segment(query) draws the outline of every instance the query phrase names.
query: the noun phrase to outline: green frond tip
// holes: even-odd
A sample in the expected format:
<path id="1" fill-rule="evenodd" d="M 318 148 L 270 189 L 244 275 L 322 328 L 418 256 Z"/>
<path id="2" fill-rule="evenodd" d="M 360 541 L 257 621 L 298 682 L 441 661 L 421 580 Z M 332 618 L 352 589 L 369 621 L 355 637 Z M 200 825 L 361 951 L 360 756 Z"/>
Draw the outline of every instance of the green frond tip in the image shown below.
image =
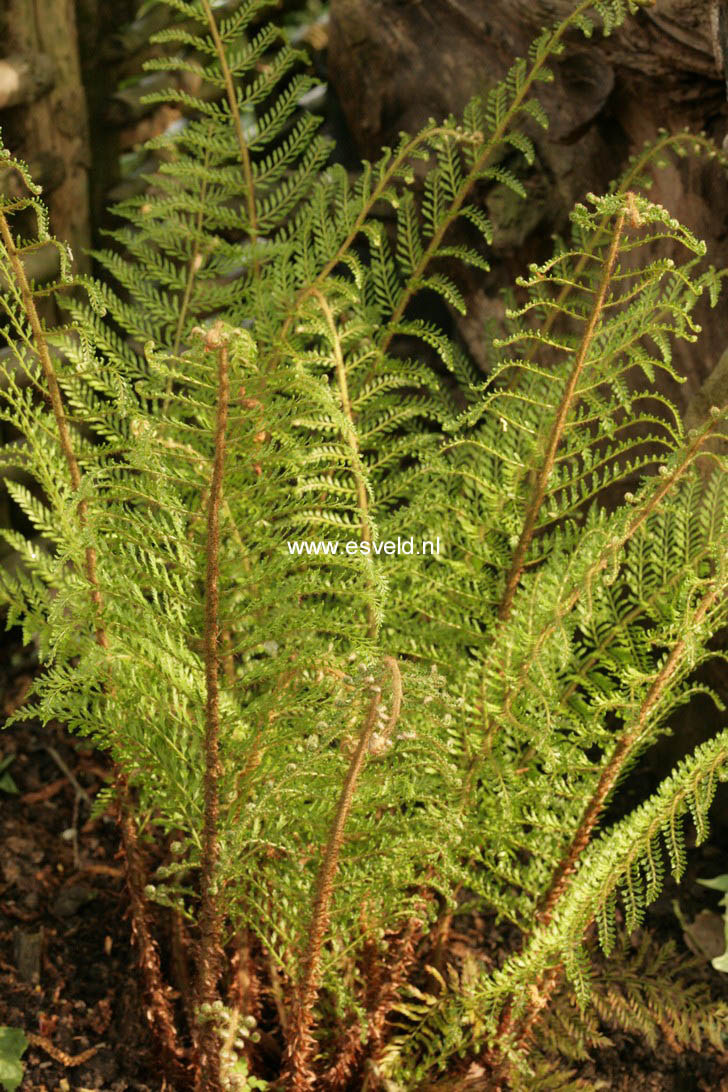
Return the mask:
<path id="1" fill-rule="evenodd" d="M 5 168 L 17 172 L 22 178 L 24 183 L 30 194 L 38 197 L 42 192 L 42 187 L 34 182 L 30 174 L 29 168 L 26 163 L 11 154 L 10 150 L 2 145 L 2 139 L 0 136 L 0 169 Z"/>
<path id="2" fill-rule="evenodd" d="M 572 936 L 581 935 L 593 914 L 600 923 L 602 910 L 616 891 L 626 896 L 633 913 L 659 893 L 662 853 L 666 850 L 674 877 L 679 881 L 685 869 L 684 818 L 687 813 L 698 816 L 703 838 L 708 834 L 705 819 L 719 781 L 728 780 L 728 732 L 724 731 L 703 745 L 668 777 L 653 796 L 628 817 L 596 841 L 584 857 L 560 925 L 561 930 L 573 929 Z M 608 955 L 612 942 L 600 926 L 600 940 Z"/>

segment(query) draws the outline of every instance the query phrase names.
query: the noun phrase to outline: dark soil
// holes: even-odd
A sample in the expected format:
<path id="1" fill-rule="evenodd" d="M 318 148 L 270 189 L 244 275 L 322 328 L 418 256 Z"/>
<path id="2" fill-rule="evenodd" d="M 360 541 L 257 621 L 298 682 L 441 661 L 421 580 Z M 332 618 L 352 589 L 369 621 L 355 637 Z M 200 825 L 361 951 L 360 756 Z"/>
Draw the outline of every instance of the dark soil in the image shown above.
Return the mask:
<path id="1" fill-rule="evenodd" d="M 105 760 L 80 740 L 72 740 L 57 727 L 28 722 L 14 726 L 0 737 L 0 756 L 14 756 L 7 770 L 18 792 L 0 792 L 0 1025 L 23 1028 L 31 1043 L 24 1055 L 25 1075 L 21 1092 L 82 1092 L 85 1088 L 110 1092 L 162 1092 L 166 1085 L 155 1072 L 154 1052 L 145 1025 L 135 956 L 131 949 L 126 894 L 115 821 L 107 814 L 90 820 L 90 804 L 108 778 Z M 5 640 L 0 665 L 0 710 L 5 718 L 19 706 L 34 669 L 33 651 Z"/>
<path id="2" fill-rule="evenodd" d="M 159 1073 L 156 1053 L 147 1030 L 135 953 L 131 947 L 127 900 L 116 825 L 110 814 L 91 817 L 91 804 L 109 780 L 106 760 L 83 740 L 70 738 L 60 727 L 28 720 L 0 734 L 0 758 L 14 756 L 6 771 L 12 779 L 9 791 L 0 791 L 0 1025 L 22 1028 L 31 1041 L 24 1056 L 25 1076 L 20 1092 L 175 1092 Z M 672 1049 L 666 1039 L 656 1052 L 634 1037 L 610 1033 L 613 1046 L 594 1052 L 590 1061 L 574 1066 L 575 1074 L 597 1087 L 622 1092 L 728 1092 L 728 1057 L 711 1048 L 698 1052 Z M 690 873 L 679 889 L 669 888 L 651 910 L 646 926 L 657 940 L 676 939 L 683 952 L 686 944 L 671 901 L 677 897 L 686 919 L 716 908 L 719 895 L 699 886 L 694 880 L 728 871 L 723 850 L 710 843 L 690 855 Z M 6 717 L 20 707 L 37 665 L 33 650 L 8 637 L 0 639 L 0 717 Z M 477 915 L 455 921 L 446 959 L 460 966 L 469 949 L 497 963 L 502 953 L 488 951 L 506 938 Z M 716 997 L 728 998 L 728 976 L 714 971 L 706 961 L 704 971 Z"/>

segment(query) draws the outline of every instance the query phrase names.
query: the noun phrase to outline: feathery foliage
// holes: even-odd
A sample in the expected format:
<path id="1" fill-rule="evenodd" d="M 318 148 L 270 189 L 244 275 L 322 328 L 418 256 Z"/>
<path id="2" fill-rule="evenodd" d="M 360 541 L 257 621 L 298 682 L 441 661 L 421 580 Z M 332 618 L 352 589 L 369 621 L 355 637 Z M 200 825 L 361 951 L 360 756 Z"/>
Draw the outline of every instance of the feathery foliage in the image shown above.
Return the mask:
<path id="1" fill-rule="evenodd" d="M 29 198 L 1 204 L 2 331 L 30 387 L 7 375 L 0 416 L 23 437 L 4 446 L 2 463 L 22 468 L 35 485 L 7 485 L 40 538 L 2 532 L 25 564 L 0 578 L 9 621 L 38 639 L 44 668 L 21 715 L 59 720 L 109 749 L 118 772 L 115 793 L 168 848 L 168 861 L 144 891 L 136 865 L 128 878 L 141 922 L 146 898 L 173 909 L 178 926 L 198 937 L 188 1048 L 172 1049 L 168 1022 L 156 1026 L 195 1089 L 378 1087 L 412 1090 L 460 1057 L 477 1058 L 496 1087 L 582 1087 L 560 1072 L 553 1051 L 578 1059 L 600 1036 L 594 1013 L 651 1036 L 668 1023 L 678 1041 L 691 1040 L 684 1016 L 694 997 L 675 980 L 673 1007 L 593 981 L 586 935 L 595 922 L 605 954 L 615 947 L 617 899 L 632 930 L 671 872 L 684 871 L 686 816 L 702 841 L 716 783 L 728 777 L 728 728 L 683 761 L 651 797 L 616 825 L 603 825 L 605 807 L 634 761 L 668 728 L 670 714 L 696 691 L 695 668 L 716 654 L 709 641 L 728 620 L 726 459 L 711 441 L 727 415 L 724 407 L 687 437 L 675 408 L 653 388 L 658 371 L 674 376 L 673 344 L 698 337 L 693 310 L 704 293 L 716 301 L 720 277 L 703 265 L 704 244 L 638 190 L 650 163 L 696 138 L 662 136 L 605 196 L 588 195 L 572 212 L 572 236 L 522 278 L 485 379 L 439 326 L 412 315 L 412 300 L 432 292 L 464 311 L 457 264 L 485 269 L 492 229 L 478 202 L 479 187 L 521 184 L 502 164 L 506 148 L 533 159 L 530 125 L 548 123 L 534 91 L 570 30 L 612 32 L 638 3 L 585 0 L 556 29 L 545 31 L 489 96 L 401 141 L 351 180 L 298 104 L 311 83 L 275 26 L 261 23 L 264 0 L 248 0 L 218 22 L 210 0 L 164 0 L 179 18 L 155 39 L 173 52 L 148 66 L 188 74 L 190 89 L 163 93 L 184 110 L 184 122 L 149 144 L 161 157 L 146 194 L 123 204 L 112 248 L 97 255 L 104 279 L 79 285 L 62 265 L 64 325 L 44 325 L 22 255 L 48 238 L 44 210 L 28 178 Z M 518 946 L 501 968 L 435 978 L 432 993 L 412 979 L 417 944 L 430 944 L 462 900 L 512 926 Z M 261 1014 L 260 989 L 278 1000 L 280 1065 L 264 1060 L 249 1032 Z M 576 1030 L 562 1033 L 538 1021 L 558 993 Z M 670 968 L 640 951 L 633 964 L 639 983 Z M 235 993 L 231 951 L 248 959 L 247 994 Z M 339 544 L 335 553 L 293 547 L 325 538 Z M 411 554 L 383 550 L 395 540 L 414 540 Z M 718 1010 L 706 1033 L 717 1038 L 726 1016 Z M 169 999 L 160 985 L 150 1011 Z M 417 547 L 438 538 L 439 554 Z"/>

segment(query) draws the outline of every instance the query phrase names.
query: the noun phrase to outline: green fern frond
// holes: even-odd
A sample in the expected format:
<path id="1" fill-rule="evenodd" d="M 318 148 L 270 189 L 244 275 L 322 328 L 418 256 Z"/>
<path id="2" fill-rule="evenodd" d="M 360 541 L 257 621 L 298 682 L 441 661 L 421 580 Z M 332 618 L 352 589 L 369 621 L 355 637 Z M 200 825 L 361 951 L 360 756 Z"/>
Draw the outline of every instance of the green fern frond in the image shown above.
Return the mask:
<path id="1" fill-rule="evenodd" d="M 615 949 L 618 902 L 628 931 L 641 925 L 666 876 L 685 870 L 685 819 L 706 838 L 709 806 L 728 760 L 725 730 L 703 745 L 627 818 L 607 826 L 607 806 L 633 764 L 669 726 L 672 713 L 697 692 L 724 699 L 694 676 L 728 618 L 726 458 L 710 445 L 728 412 L 721 406 L 687 438 L 675 408 L 653 388 L 661 373 L 674 380 L 673 343 L 696 340 L 695 306 L 705 294 L 715 303 L 721 277 L 700 267 L 705 247 L 667 212 L 634 191 L 654 162 L 685 147 L 686 137 L 660 138 L 605 196 L 574 209 L 571 238 L 521 280 L 485 379 L 433 317 L 420 318 L 411 305 L 423 292 L 465 312 L 460 263 L 485 271 L 494 230 L 474 195 L 482 182 L 524 192 L 513 159 L 533 160 L 532 126 L 547 121 L 534 92 L 570 30 L 612 32 L 637 5 L 618 0 L 583 0 L 459 120 L 432 121 L 352 177 L 336 164 L 299 100 L 312 83 L 277 27 L 260 24 L 261 0 L 222 10 L 205 0 L 166 0 L 176 19 L 155 40 L 168 54 L 148 66 L 171 75 L 170 89 L 148 99 L 181 107 L 181 124 L 148 144 L 148 192 L 121 205 L 113 247 L 98 255 L 107 282 L 67 299 L 68 326 L 44 330 L 21 261 L 48 233 L 38 196 L 0 204 L 3 335 L 12 349 L 0 414 L 24 439 L 3 445 L 1 463 L 17 471 L 8 491 L 33 533 L 2 532 L 20 563 L 0 580 L 9 621 L 37 640 L 44 668 L 19 716 L 61 721 L 111 751 L 124 801 L 177 845 L 145 896 L 177 911 L 200 938 L 198 996 L 219 997 L 213 952 L 244 934 L 260 978 L 291 1001 L 281 1080 L 300 1090 L 337 1074 L 335 1023 L 359 1040 L 346 1079 L 375 1078 L 412 1089 L 460 1056 L 523 1089 L 585 1087 L 568 1066 L 602 1043 L 612 1021 L 653 1043 L 661 1031 L 694 1045 L 702 994 L 678 974 L 664 998 L 665 959 L 644 947 L 632 953 L 629 971 L 609 971 L 586 945 L 594 921 L 605 953 Z M 384 982 L 373 948 L 416 918 L 426 947 L 465 906 L 507 927 L 513 942 L 504 963 Z M 724 1016 L 718 1007 L 700 1023 L 700 1035 L 717 1044 Z M 38 220 L 38 236 L 20 244 L 19 216 Z M 395 557 L 394 540 L 417 544 Z"/>

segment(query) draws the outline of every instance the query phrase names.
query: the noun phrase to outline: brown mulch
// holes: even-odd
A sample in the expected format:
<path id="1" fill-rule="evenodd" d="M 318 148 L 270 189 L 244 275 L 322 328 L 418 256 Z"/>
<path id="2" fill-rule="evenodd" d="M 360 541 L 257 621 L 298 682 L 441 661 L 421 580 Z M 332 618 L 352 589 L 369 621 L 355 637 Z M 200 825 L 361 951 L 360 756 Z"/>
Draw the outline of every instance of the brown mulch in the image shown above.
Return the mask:
<path id="1" fill-rule="evenodd" d="M 81 740 L 73 740 L 56 727 L 29 721 L 0 734 L 0 759 L 13 755 L 7 770 L 18 792 L 0 791 L 0 1025 L 22 1028 L 31 1043 L 24 1055 L 25 1074 L 21 1092 L 81 1092 L 85 1089 L 109 1092 L 161 1092 L 166 1086 L 155 1073 L 154 1051 L 145 1026 L 135 958 L 131 950 L 126 896 L 115 821 L 105 814 L 91 820 L 89 807 L 108 777 L 103 758 Z M 0 659 L 0 711 L 5 718 L 20 704 L 35 666 L 33 652 L 5 638 Z"/>

